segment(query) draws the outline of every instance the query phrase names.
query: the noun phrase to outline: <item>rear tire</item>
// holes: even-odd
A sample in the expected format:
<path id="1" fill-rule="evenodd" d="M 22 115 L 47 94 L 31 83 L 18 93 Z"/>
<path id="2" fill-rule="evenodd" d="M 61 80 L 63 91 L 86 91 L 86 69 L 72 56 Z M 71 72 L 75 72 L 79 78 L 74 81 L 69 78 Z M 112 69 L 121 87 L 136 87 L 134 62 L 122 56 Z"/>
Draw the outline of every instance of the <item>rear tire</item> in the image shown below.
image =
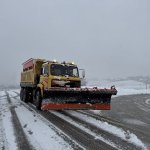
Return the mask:
<path id="1" fill-rule="evenodd" d="M 24 89 L 23 92 L 23 96 L 22 100 L 26 103 L 28 102 L 29 94 L 28 90 L 26 89 Z"/>
<path id="2" fill-rule="evenodd" d="M 35 103 L 36 109 L 41 110 L 42 99 L 41 92 L 38 90 L 36 93 Z"/>
<path id="3" fill-rule="evenodd" d="M 28 95 L 29 96 L 28 101 L 29 102 L 33 103 L 33 90 L 31 88 Z"/>

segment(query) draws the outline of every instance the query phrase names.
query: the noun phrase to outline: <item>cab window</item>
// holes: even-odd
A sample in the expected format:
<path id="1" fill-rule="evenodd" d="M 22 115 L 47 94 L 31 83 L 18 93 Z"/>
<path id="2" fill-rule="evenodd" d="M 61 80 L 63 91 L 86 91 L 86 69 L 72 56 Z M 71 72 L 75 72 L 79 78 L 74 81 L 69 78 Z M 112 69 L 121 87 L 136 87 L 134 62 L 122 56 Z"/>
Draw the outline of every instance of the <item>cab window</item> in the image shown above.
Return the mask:
<path id="1" fill-rule="evenodd" d="M 43 69 L 43 74 L 49 74 L 48 66 L 44 66 Z"/>

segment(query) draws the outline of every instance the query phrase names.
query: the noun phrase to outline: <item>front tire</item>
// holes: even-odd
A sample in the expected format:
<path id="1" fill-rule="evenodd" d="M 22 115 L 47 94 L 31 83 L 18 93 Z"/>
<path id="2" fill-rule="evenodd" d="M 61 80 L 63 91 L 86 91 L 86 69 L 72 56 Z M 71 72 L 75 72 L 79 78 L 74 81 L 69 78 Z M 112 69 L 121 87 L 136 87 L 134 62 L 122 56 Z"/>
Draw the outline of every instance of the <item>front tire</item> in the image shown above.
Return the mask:
<path id="1" fill-rule="evenodd" d="M 41 110 L 42 99 L 41 92 L 38 90 L 36 93 L 35 103 L 36 109 Z"/>

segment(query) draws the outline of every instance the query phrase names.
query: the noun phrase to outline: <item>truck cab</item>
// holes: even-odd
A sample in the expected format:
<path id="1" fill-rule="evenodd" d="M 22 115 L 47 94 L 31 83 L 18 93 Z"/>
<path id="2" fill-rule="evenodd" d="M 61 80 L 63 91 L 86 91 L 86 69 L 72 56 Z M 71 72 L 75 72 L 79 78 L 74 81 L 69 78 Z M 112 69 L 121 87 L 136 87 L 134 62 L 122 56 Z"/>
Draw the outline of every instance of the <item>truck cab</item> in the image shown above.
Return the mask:
<path id="1" fill-rule="evenodd" d="M 55 61 L 49 61 L 45 63 L 42 66 L 41 70 L 41 74 L 39 78 L 39 82 L 38 86 L 41 86 L 41 83 L 44 87 L 44 89 L 48 89 L 54 87 L 66 87 L 79 88 L 81 85 L 81 81 L 79 75 L 79 71 L 77 65 L 73 64 L 75 63 L 70 63 L 62 62 L 64 63 L 59 63 Z"/>

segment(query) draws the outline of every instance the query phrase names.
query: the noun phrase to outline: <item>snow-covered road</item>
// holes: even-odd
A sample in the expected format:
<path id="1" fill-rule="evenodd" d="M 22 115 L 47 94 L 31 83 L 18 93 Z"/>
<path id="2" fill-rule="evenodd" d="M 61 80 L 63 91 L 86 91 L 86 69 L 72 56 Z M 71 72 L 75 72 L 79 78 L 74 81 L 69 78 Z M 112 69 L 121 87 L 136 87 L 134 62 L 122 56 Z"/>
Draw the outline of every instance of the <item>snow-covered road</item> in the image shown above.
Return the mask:
<path id="1" fill-rule="evenodd" d="M 7 97 L 4 97 L 0 99 L 0 125 L 1 123 L 0 130 L 0 137 L 1 149 L 11 150 L 14 149 L 14 150 L 21 149 L 19 148 L 23 145 L 20 145 L 20 141 L 19 142 L 17 137 L 18 135 L 15 128 L 18 128 L 19 131 L 19 125 L 18 127 L 14 126 L 13 121 L 13 115 L 11 112 L 11 108 L 14 108 L 24 133 L 25 133 L 25 137 L 26 137 L 29 144 L 30 145 L 32 145 L 27 149 L 47 150 L 60 149 L 64 150 L 69 149 L 67 150 L 74 149 L 75 147 L 79 148 L 78 144 L 74 141 L 73 141 L 66 135 L 61 131 L 50 123 L 51 122 L 46 122 L 41 116 L 34 112 L 30 111 L 20 103 L 21 102 L 16 99 L 12 97 L 18 96 L 14 92 L 10 90 L 8 93 L 10 97 L 11 103 L 8 101 Z M 4 96 L 8 95 L 3 91 L 0 92 L 0 97 L 6 95 Z M 22 139 L 24 143 L 26 139 Z M 20 139 L 21 141 L 21 136 L 23 135 L 20 135 Z M 72 142 L 66 142 L 68 141 L 67 140 Z M 24 148 L 25 150 L 25 147 L 20 148 Z"/>
<path id="2" fill-rule="evenodd" d="M 76 111 L 67 111 L 59 112 L 55 111 L 45 112 L 38 112 L 32 107 L 20 101 L 18 93 L 18 90 L 8 90 L 6 91 L 0 91 L 0 149 L 12 150 L 23 149 L 30 149 L 45 150 L 49 150 L 53 149 L 58 150 L 69 149 L 67 150 L 76 149 L 124 149 L 142 149 L 146 150 L 147 149 L 143 142 L 132 132 L 117 126 L 113 125 L 110 122 L 98 120 L 93 117 L 81 113 Z"/>
<path id="3" fill-rule="evenodd" d="M 99 87 L 109 87 L 112 85 L 116 85 L 118 92 L 117 96 L 112 102 L 112 111 L 71 111 L 56 111 L 42 112 L 36 111 L 33 105 L 28 105 L 20 101 L 19 94 L 19 90 L 11 89 L 13 90 L 0 90 L 0 149 L 3 150 L 31 149 L 42 150 L 49 150 L 53 149 L 58 150 L 69 149 L 67 150 L 76 149 L 132 149 L 142 149 L 146 150 L 147 148 L 141 137 L 142 135 L 142 131 L 138 132 L 141 128 L 134 129 L 130 127 L 135 123 L 139 125 L 149 131 L 147 124 L 150 120 L 147 113 L 150 113 L 150 101 L 147 95 L 143 102 L 136 100 L 144 97 L 144 95 L 138 96 L 139 95 L 133 97 L 134 100 L 133 103 L 138 111 L 133 117 L 132 107 L 128 106 L 130 112 L 126 112 L 126 115 L 132 116 L 132 120 L 127 116 L 124 118 L 125 107 L 121 108 L 119 107 L 124 106 L 132 100 L 129 98 L 124 101 L 124 97 L 117 97 L 122 95 L 141 94 L 146 94 L 150 93 L 150 89 L 146 89 L 144 83 L 128 80 L 130 81 L 118 81 L 110 84 L 109 82 L 103 82 L 102 84 L 96 83 L 89 83 L 88 87 L 97 85 Z M 140 119 L 140 115 L 135 115 L 140 113 L 140 111 L 145 113 L 144 120 L 145 118 L 145 122 Z M 122 119 L 126 122 L 120 122 L 121 120 Z M 119 120 L 118 120 L 120 116 L 122 118 Z M 135 119 L 136 116 L 139 119 Z"/>

